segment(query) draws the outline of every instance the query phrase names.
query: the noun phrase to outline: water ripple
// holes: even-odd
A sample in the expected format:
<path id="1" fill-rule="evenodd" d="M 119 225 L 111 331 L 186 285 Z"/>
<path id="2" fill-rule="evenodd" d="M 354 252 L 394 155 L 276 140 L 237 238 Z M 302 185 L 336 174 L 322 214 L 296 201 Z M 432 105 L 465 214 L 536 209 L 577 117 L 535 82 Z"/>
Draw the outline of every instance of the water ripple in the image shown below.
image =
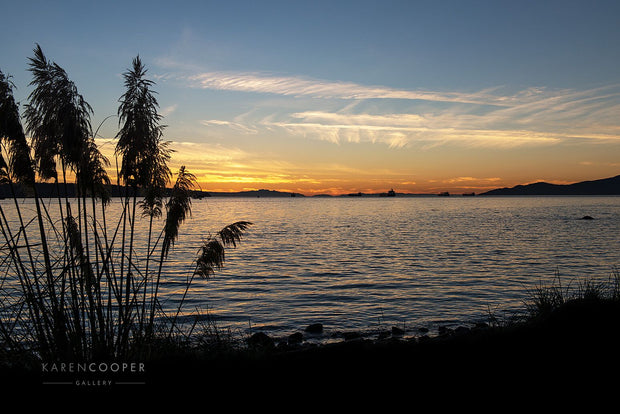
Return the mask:
<path id="1" fill-rule="evenodd" d="M 398 198 L 388 200 L 376 198 L 331 198 L 251 199 L 211 198 L 194 201 L 192 218 L 185 223 L 171 259 L 165 266 L 165 280 L 161 288 L 162 303 L 170 309 L 176 309 L 183 291 L 183 282 L 190 276 L 198 245 L 203 237 L 235 221 L 247 220 L 255 223 L 239 247 L 228 252 L 226 266 L 210 280 L 197 279 L 186 299 L 184 318 L 199 309 L 203 314 L 209 311 L 219 323 L 241 329 L 259 328 L 281 332 L 300 330 L 310 323 L 321 322 L 330 330 L 363 329 L 378 323 L 416 326 L 425 324 L 479 320 L 487 316 L 489 309 L 513 310 L 522 306 L 528 289 L 543 281 L 552 281 L 558 273 L 566 282 L 585 277 L 607 278 L 614 267 L 620 264 L 620 197 L 487 197 L 462 198 L 452 197 Z M 137 238 L 146 237 L 146 227 L 137 231 Z M 578 220 L 585 215 L 592 215 L 596 220 Z"/>

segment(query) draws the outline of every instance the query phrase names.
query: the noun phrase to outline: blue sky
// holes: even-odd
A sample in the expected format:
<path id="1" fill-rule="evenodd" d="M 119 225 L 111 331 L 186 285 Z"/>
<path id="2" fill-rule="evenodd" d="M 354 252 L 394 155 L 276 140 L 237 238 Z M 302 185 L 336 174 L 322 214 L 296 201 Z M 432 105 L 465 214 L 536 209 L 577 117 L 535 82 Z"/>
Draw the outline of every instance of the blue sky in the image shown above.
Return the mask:
<path id="1" fill-rule="evenodd" d="M 123 90 L 121 74 L 139 53 L 155 82 L 168 140 L 175 142 L 175 163 L 187 164 L 209 190 L 268 188 L 303 192 L 308 194 L 395 189 L 406 192 L 475 191 L 533 181 L 570 182 L 619 174 L 620 165 L 620 1 L 406 1 L 175 1 L 108 1 L 5 2 L 1 8 L 7 17 L 0 54 L 0 70 L 14 78 L 16 98 L 24 104 L 30 91 L 27 59 L 38 42 L 48 57 L 64 68 L 94 110 L 93 127 L 115 112 Z M 118 126 L 113 117 L 103 124 L 99 134 L 103 148 L 111 149 Z"/>

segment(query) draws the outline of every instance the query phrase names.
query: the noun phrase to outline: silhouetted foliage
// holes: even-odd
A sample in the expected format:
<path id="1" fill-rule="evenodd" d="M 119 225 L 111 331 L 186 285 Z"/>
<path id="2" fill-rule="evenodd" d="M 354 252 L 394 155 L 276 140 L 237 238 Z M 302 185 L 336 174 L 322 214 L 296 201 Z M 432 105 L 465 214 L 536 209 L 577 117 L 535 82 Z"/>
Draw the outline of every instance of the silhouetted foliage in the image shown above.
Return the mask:
<path id="1" fill-rule="evenodd" d="M 196 266 L 195 274 L 207 279 L 213 275 L 215 271 L 221 269 L 225 260 L 225 246 L 231 246 L 236 247 L 236 243 L 240 241 L 244 233 L 252 223 L 245 221 L 239 221 L 225 227 L 217 233 L 216 237 L 209 237 L 207 240 L 203 241 L 197 261 Z"/>
<path id="2" fill-rule="evenodd" d="M 152 181 L 154 176 L 158 181 L 165 177 L 167 183 L 170 176 L 165 163 L 167 153 L 160 143 L 164 127 L 158 124 L 162 117 L 158 114 L 158 103 L 155 97 L 155 93 L 151 88 L 155 83 L 145 77 L 147 70 L 138 55 L 133 61 L 132 68 L 124 73 L 126 91 L 121 98 L 118 110 L 119 122 L 121 129 L 117 135 L 118 141 L 116 148 L 116 154 L 123 157 L 119 176 L 129 185 L 147 187 Z M 159 154 L 164 150 L 164 155 Z"/>
<path id="3" fill-rule="evenodd" d="M 20 121 L 19 110 L 12 93 L 13 86 L 8 77 L 0 72 L 0 181 L 11 186 L 18 224 L 16 230 L 4 212 L 5 204 L 0 204 L 0 236 L 8 256 L 0 262 L 0 342 L 14 351 L 31 350 L 41 359 L 85 360 L 99 358 L 124 358 L 148 353 L 153 343 L 161 339 L 169 340 L 174 333 L 182 331 L 160 306 L 158 292 L 163 266 L 179 235 L 180 226 L 191 214 L 191 197 L 196 178 L 182 166 L 172 189 L 166 189 L 172 176 L 168 166 L 172 151 L 162 137 L 162 130 L 151 81 L 145 78 L 146 70 L 138 56 L 133 62 L 133 68 L 124 74 L 126 90 L 118 110 L 121 128 L 115 153 L 121 160 L 120 178 L 126 191 L 121 195 L 122 209 L 117 223 L 111 227 L 106 223 L 110 181 L 107 172 L 110 162 L 97 147 L 90 125 L 91 108 L 62 68 L 45 57 L 38 44 L 29 63 L 33 88 L 24 115 L 31 141 L 29 145 Z M 145 260 L 138 258 L 134 244 L 137 205 L 149 221 Z M 25 216 L 13 187 L 17 183 L 31 185 L 37 214 L 30 220 Z M 221 230 L 222 247 L 229 245 L 234 247 L 249 224 L 240 221 Z M 38 193 L 35 170 L 40 180 L 53 179 L 58 204 L 43 203 Z M 151 238 L 154 219 L 161 217 L 165 203 L 166 215 L 159 238 Z M 69 195 L 68 170 L 75 174 L 75 192 Z M 212 263 L 213 268 L 220 268 L 224 259 L 223 250 Z M 62 171 L 63 193 L 59 188 L 58 171 Z M 32 222 L 39 225 L 31 243 Z M 151 262 L 156 262 L 157 270 L 149 269 Z M 188 289 L 196 272 L 187 281 Z M 138 189 L 144 196 L 138 201 Z"/>
<path id="4" fill-rule="evenodd" d="M 156 218 L 160 217 L 162 213 L 163 199 L 166 187 L 170 181 L 172 174 L 167 165 L 171 157 L 172 150 L 168 148 L 169 142 L 158 141 L 158 147 L 152 156 L 149 165 L 151 171 L 148 179 L 145 184 L 144 193 L 144 198 L 140 203 L 143 215 Z"/>
<path id="5" fill-rule="evenodd" d="M 196 179 L 194 175 L 186 171 L 184 166 L 181 166 L 177 176 L 176 182 L 172 190 L 172 193 L 166 205 L 167 212 L 165 224 L 163 246 L 163 257 L 166 257 L 171 247 L 178 236 L 179 227 L 191 213 L 191 191 L 194 185 Z"/>
<path id="6" fill-rule="evenodd" d="M 29 96 L 29 102 L 26 106 L 25 115 L 27 129 L 31 136 L 34 153 L 34 158 L 37 164 L 39 174 L 43 180 L 57 177 L 56 162 L 55 158 L 59 157 L 62 163 L 62 168 L 71 168 L 75 173 L 79 173 L 84 153 L 88 152 L 91 135 L 90 116 L 93 110 L 90 106 L 78 92 L 76 86 L 69 78 L 65 70 L 55 63 L 48 61 L 38 44 L 34 50 L 34 57 L 30 58 L 30 71 L 34 77 L 30 84 L 34 89 Z"/>
<path id="7" fill-rule="evenodd" d="M 2 180 L 8 182 L 10 175 L 14 181 L 28 185 L 34 184 L 34 173 L 29 153 L 29 149 L 21 123 L 19 114 L 19 110 L 13 95 L 13 85 L 10 81 L 10 78 L 0 71 L 0 137 L 3 146 L 7 143 L 7 152 L 10 158 L 8 164 L 0 152 L 0 166 L 2 169 Z"/>

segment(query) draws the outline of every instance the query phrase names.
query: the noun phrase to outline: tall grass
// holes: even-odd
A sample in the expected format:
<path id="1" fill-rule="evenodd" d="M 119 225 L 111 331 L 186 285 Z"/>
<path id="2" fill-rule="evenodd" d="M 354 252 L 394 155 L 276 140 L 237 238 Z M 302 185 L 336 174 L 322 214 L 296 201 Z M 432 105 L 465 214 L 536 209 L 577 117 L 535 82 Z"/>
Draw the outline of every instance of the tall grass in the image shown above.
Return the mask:
<path id="1" fill-rule="evenodd" d="M 178 318 L 183 303 L 171 314 L 166 314 L 160 304 L 160 287 L 166 262 L 185 220 L 191 216 L 191 194 L 196 178 L 182 166 L 171 189 L 173 175 L 167 167 L 171 152 L 164 140 L 152 82 L 145 78 L 146 70 L 138 56 L 124 76 L 126 92 L 120 99 L 118 115 L 120 128 L 116 150 L 117 186 L 123 189 L 119 202 L 122 207 L 117 217 L 109 217 L 110 181 L 107 173 L 110 163 L 96 146 L 90 123 L 91 109 L 60 66 L 48 60 L 38 45 L 30 62 L 33 88 L 24 115 L 28 139 L 21 123 L 18 105 L 14 102 L 11 79 L 0 71 L 0 182 L 10 188 L 13 202 L 0 204 L 0 352 L 30 352 L 45 360 L 92 360 L 146 357 L 158 340 L 169 339 L 183 331 Z M 208 277 L 223 265 L 225 249 L 236 245 L 252 223 L 241 221 L 227 226 L 203 244 L 196 259 L 196 270 L 187 280 L 187 290 L 195 277 Z M 137 249 L 136 230 L 139 220 L 148 220 L 148 234 L 145 249 Z M 51 181 L 55 189 L 54 198 L 42 198 L 37 191 L 36 181 Z M 33 198 L 34 213 L 25 208 L 18 195 L 18 188 L 27 190 Z M 68 175 L 75 176 L 75 196 L 69 196 Z"/>
<path id="2" fill-rule="evenodd" d="M 569 284 L 565 285 L 563 284 L 560 276 L 557 272 L 553 281 L 549 284 L 544 284 L 540 283 L 529 291 L 529 299 L 525 305 L 530 317 L 543 316 L 547 315 L 559 309 L 571 301 L 580 301 L 592 303 L 597 302 L 616 302 L 620 301 L 620 272 L 617 268 L 613 268 L 607 280 L 599 280 L 588 278 L 577 281 L 576 285 Z"/>

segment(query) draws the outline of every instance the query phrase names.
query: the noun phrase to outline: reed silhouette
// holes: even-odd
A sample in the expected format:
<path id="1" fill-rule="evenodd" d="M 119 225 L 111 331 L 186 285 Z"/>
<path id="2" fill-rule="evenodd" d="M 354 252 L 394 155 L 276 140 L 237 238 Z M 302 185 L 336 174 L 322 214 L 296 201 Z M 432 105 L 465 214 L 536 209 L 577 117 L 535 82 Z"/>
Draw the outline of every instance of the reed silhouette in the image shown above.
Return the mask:
<path id="1" fill-rule="evenodd" d="M 25 125 L 21 124 L 19 108 L 14 98 L 10 77 L 0 72 L 0 182 L 11 187 L 14 211 L 8 216 L 6 203 L 0 204 L 0 227 L 3 255 L 0 264 L 0 343 L 6 352 L 25 352 L 45 360 L 97 360 L 146 358 L 156 342 L 187 335 L 178 319 L 185 297 L 170 316 L 160 306 L 160 287 L 166 261 L 179 235 L 180 226 L 191 214 L 191 193 L 197 179 L 182 166 L 171 189 L 173 175 L 168 166 L 172 151 L 164 138 L 153 82 L 146 77 L 147 70 L 138 55 L 124 74 L 125 93 L 119 99 L 118 113 L 119 129 L 115 151 L 117 186 L 124 189 L 120 197 L 122 209 L 118 217 L 108 217 L 110 179 L 107 172 L 111 162 L 97 148 L 91 124 L 92 109 L 62 67 L 48 59 L 37 44 L 29 63 L 33 87 L 23 114 Z M 241 221 L 227 226 L 201 244 L 194 272 L 187 280 L 186 293 L 195 276 L 208 278 L 224 264 L 226 248 L 235 247 L 252 223 Z M 145 257 L 138 257 L 135 238 L 138 220 L 148 220 L 148 233 Z M 16 193 L 18 185 L 32 193 L 36 210 L 33 218 L 29 217 Z M 44 200 L 37 192 L 36 182 L 50 182 L 55 186 L 55 196 Z M 70 175 L 75 179 L 76 195 L 69 198 L 67 188 Z"/>

